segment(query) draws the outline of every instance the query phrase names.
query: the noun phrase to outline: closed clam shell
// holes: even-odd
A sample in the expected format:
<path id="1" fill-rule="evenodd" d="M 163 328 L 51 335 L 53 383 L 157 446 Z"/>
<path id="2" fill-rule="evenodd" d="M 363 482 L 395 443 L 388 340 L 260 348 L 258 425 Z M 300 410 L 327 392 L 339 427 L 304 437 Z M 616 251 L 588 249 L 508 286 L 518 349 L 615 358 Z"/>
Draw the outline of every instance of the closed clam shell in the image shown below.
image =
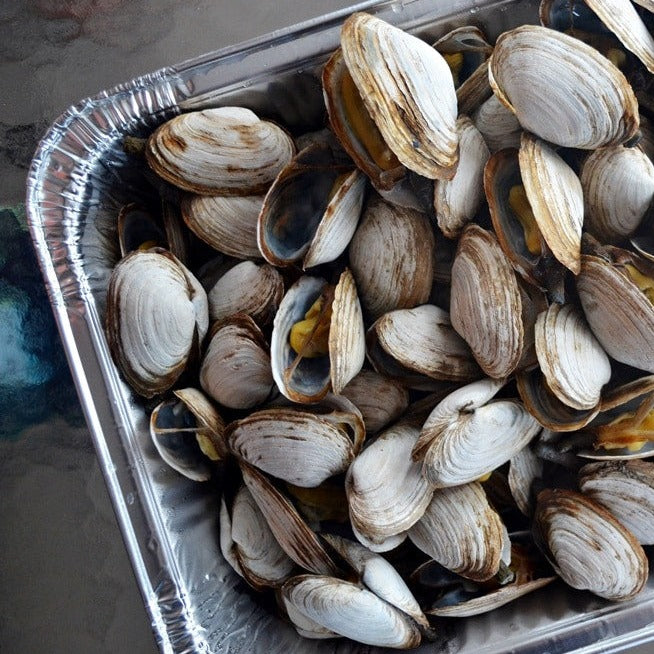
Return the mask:
<path id="1" fill-rule="evenodd" d="M 583 164 L 581 175 L 586 211 L 586 229 L 604 242 L 614 242 L 630 236 L 637 230 L 654 197 L 654 166 L 645 153 L 638 148 L 626 148 L 622 146 L 615 146 L 600 149 L 590 154 Z"/>
<path id="2" fill-rule="evenodd" d="M 401 611 L 409 615 L 424 628 L 429 628 L 429 624 L 418 603 L 402 578 L 393 566 L 380 555 L 372 552 L 358 543 L 332 534 L 325 534 L 324 538 L 354 569 L 360 575 L 360 582 L 368 589 L 379 597 Z"/>
<path id="3" fill-rule="evenodd" d="M 457 101 L 451 72 L 443 57 L 426 43 L 375 17 L 362 13 L 355 13 L 345 21 L 341 34 L 343 57 L 368 111 L 387 144 L 404 166 L 430 179 L 451 177 L 454 173 L 458 156 L 458 137 L 456 129 Z M 412 89 L 409 93 L 401 89 Z"/>
<path id="4" fill-rule="evenodd" d="M 432 284 L 434 262 L 435 238 L 428 218 L 420 212 L 392 205 L 374 196 L 366 205 L 362 219 L 349 246 L 349 260 L 363 307 L 375 319 L 388 311 L 399 308 L 410 308 L 424 303 L 428 300 Z"/>
<path id="5" fill-rule="evenodd" d="M 654 373 L 654 340 L 651 336 L 654 332 L 654 306 L 648 298 L 628 276 L 622 267 L 592 255 L 582 255 L 581 273 L 577 278 L 577 289 L 586 318 L 593 332 L 607 353 L 616 360 L 639 369 Z"/>
<path id="6" fill-rule="evenodd" d="M 459 116 L 457 123 L 460 139 L 460 157 L 456 173 L 452 180 L 437 180 L 434 185 L 434 203 L 438 224 L 444 234 L 450 238 L 456 238 L 465 224 L 473 220 L 477 213 L 484 198 L 482 181 L 484 168 L 490 154 L 482 135 L 467 116 Z"/>
<path id="7" fill-rule="evenodd" d="M 413 460 L 422 462 L 422 473 L 432 486 L 440 488 L 468 483 L 495 469 L 510 459 L 533 439 L 541 428 L 537 422 L 526 410 L 520 401 L 511 399 L 492 400 L 496 393 L 501 389 L 505 382 L 491 379 L 483 379 L 453 391 L 438 404 L 426 420 L 412 452 Z"/>
<path id="8" fill-rule="evenodd" d="M 278 126 L 268 121 L 261 120 L 249 109 L 238 107 L 222 107 L 183 114 L 168 121 L 158 128 L 150 137 L 146 148 L 146 158 L 151 168 L 165 180 L 184 190 L 207 195 L 254 195 L 264 193 L 282 168 L 289 162 L 294 153 L 294 145 L 290 136 Z"/>
<path id="9" fill-rule="evenodd" d="M 360 446 L 360 441 L 355 443 L 351 433 L 351 426 L 346 420 L 359 425 L 361 416 L 339 413 L 340 422 L 336 422 L 330 417 L 290 408 L 273 408 L 255 412 L 244 418 L 232 423 L 227 427 L 226 436 L 230 449 L 239 457 L 267 473 L 295 485 L 303 487 L 316 487 L 331 476 L 344 472 L 352 461 Z"/>
<path id="10" fill-rule="evenodd" d="M 520 140 L 523 130 L 515 114 L 511 111 L 493 94 L 480 105 L 472 117 L 474 124 L 483 137 L 488 148 L 493 153 L 506 148 L 517 148 L 520 144 Z"/>
<path id="11" fill-rule="evenodd" d="M 281 585 L 292 573 L 296 565 L 286 554 L 277 542 L 264 517 L 246 486 L 241 486 L 235 496 L 232 504 L 230 526 L 233 555 L 238 562 L 240 571 L 248 583 L 258 590 Z"/>
<path id="12" fill-rule="evenodd" d="M 365 538 L 364 544 L 368 545 L 370 541 L 378 546 L 389 545 L 386 549 L 391 549 L 398 544 L 395 540 L 388 540 L 405 532 L 420 518 L 430 500 L 432 491 L 421 473 L 421 466 L 411 460 L 410 454 L 419 436 L 419 429 L 410 425 L 400 424 L 385 430 L 356 457 L 347 473 L 345 485 L 349 506 L 351 523 L 356 533 L 360 532 Z"/>
<path id="13" fill-rule="evenodd" d="M 580 470 L 579 487 L 582 492 L 609 510 L 625 527 L 631 531 L 641 544 L 646 545 L 654 544 L 654 463 L 640 460 L 592 463 L 585 466 Z"/>
<path id="14" fill-rule="evenodd" d="M 272 320 L 282 299 L 284 291 L 284 285 L 282 276 L 276 269 L 268 264 L 259 264 L 249 261 L 244 261 L 238 263 L 223 274 L 207 292 L 210 319 L 214 321 L 224 320 L 237 313 L 243 313 L 251 316 L 254 321 L 261 325 L 266 324 Z"/>
<path id="15" fill-rule="evenodd" d="M 185 195 L 181 204 L 181 213 L 187 227 L 197 236 L 219 252 L 241 259 L 260 259 L 262 255 L 257 245 L 257 225 L 259 213 L 263 204 L 264 195 L 246 196 L 229 196 Z"/>
<path id="16" fill-rule="evenodd" d="M 539 494 L 534 520 L 534 527 L 539 540 L 547 550 L 548 558 L 564 581 L 574 588 L 588 590 L 601 597 L 616 601 L 624 601 L 632 598 L 642 590 L 648 577 L 648 560 L 642 548 L 632 533 L 598 503 L 579 493 L 561 489 L 552 490 L 546 489 Z"/>
<path id="17" fill-rule="evenodd" d="M 184 370 L 195 346 L 203 339 L 208 327 L 208 311 L 206 294 L 194 276 L 171 254 L 163 250 L 153 249 L 148 251 L 134 251 L 121 260 L 112 271 L 107 297 L 106 332 L 114 360 L 132 388 L 142 396 L 151 397 L 166 390 L 172 386 Z"/>
<path id="18" fill-rule="evenodd" d="M 406 409 L 409 403 L 409 393 L 400 383 L 371 370 L 361 370 L 347 385 L 342 391 L 342 395 L 349 399 L 361 412 L 365 425 L 367 434 L 376 433 L 401 415 Z"/>
<path id="19" fill-rule="evenodd" d="M 586 0 L 587 3 L 602 21 L 620 40 L 626 49 L 634 53 L 651 73 L 654 73 L 654 40 L 644 23 L 629 0 Z"/>
<path id="20" fill-rule="evenodd" d="M 540 232 L 557 260 L 577 275 L 580 268 L 581 235 L 584 216 L 584 205 L 581 182 L 570 166 L 547 144 L 531 135 L 526 133 L 522 135 L 519 153 L 519 161 L 521 174 L 527 196 Z"/>
<path id="21" fill-rule="evenodd" d="M 248 409 L 264 402 L 270 395 L 274 386 L 267 344 L 260 330 L 249 316 L 242 314 L 236 314 L 215 326 L 200 369 L 200 383 L 204 391 L 218 403 L 232 409 Z"/>
<path id="22" fill-rule="evenodd" d="M 591 409 L 599 403 L 602 389 L 611 377 L 611 366 L 608 357 L 586 323 L 581 312 L 571 304 L 561 305 L 554 303 L 537 318 L 535 328 L 535 342 L 538 361 L 548 386 L 560 400 L 567 405 L 580 410 Z"/>
<path id="23" fill-rule="evenodd" d="M 633 91 L 621 71 L 593 48 L 570 36 L 539 26 L 525 25 L 503 33 L 497 40 L 489 68 L 490 82 L 495 94 L 514 112 L 524 129 L 553 144 L 584 149 L 590 149 L 627 142 L 638 131 L 638 105 Z M 543 95 L 542 88 L 547 88 L 547 95 Z"/>
<path id="24" fill-rule="evenodd" d="M 410 309 L 400 309 L 386 313 L 373 324 L 368 334 L 368 346 L 369 356 L 374 366 L 381 364 L 379 372 L 383 372 L 383 361 L 388 356 L 405 369 L 434 379 L 446 381 L 468 381 L 480 376 L 480 371 L 467 344 L 453 329 L 447 312 L 435 305 L 426 304 Z M 376 354 L 373 350 L 381 350 L 380 355 Z"/>
<path id="25" fill-rule="evenodd" d="M 481 484 L 476 482 L 451 488 L 434 490 L 432 499 L 423 516 L 409 531 L 409 538 L 416 546 L 442 565 L 462 576 L 477 581 L 485 581 L 498 573 L 504 545 L 505 529 L 498 514 L 490 506 Z"/>
<path id="26" fill-rule="evenodd" d="M 452 269 L 450 312 L 452 325 L 469 345 L 477 362 L 487 375 L 496 378 L 503 378 L 511 374 L 519 362 L 522 355 L 524 337 L 522 319 L 522 305 L 520 293 L 515 275 L 494 234 L 471 223 L 466 227 L 460 240 Z"/>
<path id="27" fill-rule="evenodd" d="M 281 587 L 284 599 L 311 620 L 340 635 L 365 644 L 374 646 L 406 649 L 418 646 L 421 640 L 420 630 L 412 619 L 370 591 L 348 581 L 322 575 L 301 575 L 290 579 Z"/>

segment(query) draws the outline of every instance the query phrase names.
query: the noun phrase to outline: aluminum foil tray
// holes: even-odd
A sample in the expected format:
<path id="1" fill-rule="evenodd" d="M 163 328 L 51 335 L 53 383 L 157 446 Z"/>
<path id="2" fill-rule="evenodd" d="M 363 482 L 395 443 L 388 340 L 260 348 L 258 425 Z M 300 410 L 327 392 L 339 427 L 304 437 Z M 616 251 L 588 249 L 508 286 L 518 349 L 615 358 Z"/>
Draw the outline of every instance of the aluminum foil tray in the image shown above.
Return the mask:
<path id="1" fill-rule="evenodd" d="M 343 654 L 380 651 L 337 640 L 305 641 L 268 610 L 223 561 L 218 544 L 218 488 L 188 481 L 162 464 L 149 440 L 145 403 L 134 395 L 121 379 L 111 359 L 103 330 L 106 288 L 111 267 L 117 261 L 115 220 L 120 207 L 127 202 L 147 200 L 143 169 L 121 151 L 124 135 L 146 135 L 163 121 L 183 111 L 227 104 L 245 105 L 300 132 L 320 126 L 325 116 L 317 73 L 338 43 L 340 25 L 349 12 L 340 12 L 138 78 L 73 106 L 52 126 L 40 144 L 29 174 L 27 197 L 31 233 L 84 411 L 156 638 L 163 652 L 222 652 Z M 485 616 L 443 624 L 440 642 L 423 645 L 419 652 L 506 653 L 614 652 L 654 639 L 654 581 L 643 594 L 629 604 L 610 604 L 557 584 Z M 355 5 L 352 10 L 366 10 L 423 37 L 434 38 L 461 24 L 475 23 L 493 37 L 518 23 L 537 22 L 536 0 L 389 0 Z"/>

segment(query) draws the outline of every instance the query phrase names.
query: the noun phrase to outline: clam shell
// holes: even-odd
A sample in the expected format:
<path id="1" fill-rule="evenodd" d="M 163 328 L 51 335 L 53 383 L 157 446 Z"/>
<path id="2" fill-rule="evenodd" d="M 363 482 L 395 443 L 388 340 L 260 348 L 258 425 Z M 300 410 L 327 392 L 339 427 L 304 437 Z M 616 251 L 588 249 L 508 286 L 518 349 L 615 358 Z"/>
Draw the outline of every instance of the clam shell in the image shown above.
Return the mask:
<path id="1" fill-rule="evenodd" d="M 411 460 L 410 454 L 419 436 L 419 429 L 409 425 L 396 425 L 384 431 L 353 461 L 347 473 L 345 485 L 353 529 L 364 537 L 363 544 L 368 545 L 371 541 L 377 552 L 387 543 L 389 550 L 399 544 L 396 538 L 411 527 L 420 517 L 429 503 L 432 492 L 427 481 L 421 476 L 421 466 Z"/>
<path id="2" fill-rule="evenodd" d="M 523 130 L 517 118 L 499 99 L 496 95 L 490 95 L 477 109 L 472 118 L 476 127 L 483 137 L 488 148 L 493 153 L 506 148 L 518 148 Z"/>
<path id="3" fill-rule="evenodd" d="M 294 144 L 289 135 L 278 126 L 268 121 L 261 120 L 249 109 L 238 107 L 222 107 L 183 114 L 164 123 L 149 137 L 146 149 L 146 158 L 150 167 L 165 180 L 184 190 L 207 195 L 254 195 L 264 193 L 279 172 L 290 160 L 294 153 Z"/>
<path id="4" fill-rule="evenodd" d="M 654 165 L 647 156 L 638 148 L 626 148 L 621 145 L 598 150 L 590 154 L 584 163 L 581 174 L 586 210 L 586 229 L 604 242 L 614 242 L 633 235 L 638 228 L 654 197 Z"/>
<path id="5" fill-rule="evenodd" d="M 425 628 L 429 628 L 428 621 L 415 598 L 400 575 L 393 566 L 380 555 L 372 552 L 355 542 L 330 534 L 325 534 L 324 538 L 354 569 L 360 575 L 360 582 L 369 590 L 379 597 L 404 613 L 410 616 L 420 625 Z"/>
<path id="6" fill-rule="evenodd" d="M 625 527 L 631 531 L 642 545 L 654 545 L 654 463 L 637 460 L 628 461 L 593 463 L 584 466 L 580 471 L 579 486 L 582 492 L 608 509 Z"/>
<path id="7" fill-rule="evenodd" d="M 511 458 L 509 470 L 507 478 L 511 492 L 516 504 L 522 513 L 527 516 L 531 516 L 533 512 L 535 501 L 535 495 L 533 489 L 534 481 L 543 476 L 543 463 L 541 459 L 537 457 L 533 450 L 529 447 L 524 447 Z"/>
<path id="8" fill-rule="evenodd" d="M 464 577 L 477 581 L 485 581 L 498 573 L 503 549 L 505 529 L 497 513 L 490 507 L 483 489 L 478 482 L 450 488 L 436 490 L 423 516 L 409 531 L 409 538 L 418 548 L 445 567 Z"/>
<path id="9" fill-rule="evenodd" d="M 472 116 L 477 110 L 488 98 L 492 96 L 492 91 L 488 77 L 488 67 L 489 63 L 487 59 L 460 85 L 456 91 L 459 113 Z"/>
<path id="10" fill-rule="evenodd" d="M 466 343 L 453 329 L 447 312 L 434 305 L 427 304 L 411 309 L 400 309 L 386 313 L 373 324 L 368 333 L 368 352 L 373 366 L 379 367 L 378 372 L 382 372 L 385 359 L 389 357 L 406 370 L 438 380 L 459 382 L 468 381 L 479 376 L 480 372 Z"/>
<path id="11" fill-rule="evenodd" d="M 654 332 L 654 307 L 645 294 L 615 265 L 598 257 L 590 255 L 583 255 L 581 272 L 577 279 L 577 289 L 586 318 L 593 332 L 607 353 L 616 360 L 639 369 L 654 373 L 654 340 L 651 336 Z"/>
<path id="12" fill-rule="evenodd" d="M 248 409 L 264 402 L 270 395 L 274 387 L 268 348 L 263 335 L 252 319 L 244 314 L 236 314 L 215 327 L 200 369 L 200 383 L 204 391 L 218 403 L 232 409 Z"/>
<path id="13" fill-rule="evenodd" d="M 221 321 L 237 313 L 243 313 L 251 316 L 254 321 L 261 325 L 265 325 L 273 319 L 284 293 L 284 285 L 282 276 L 276 269 L 268 264 L 259 264 L 249 261 L 239 262 L 223 274 L 207 292 L 209 308 L 209 315 L 212 321 Z"/>
<path id="14" fill-rule="evenodd" d="M 386 142 L 404 166 L 430 179 L 452 177 L 457 163 L 458 136 L 456 131 L 457 101 L 451 73 L 443 57 L 426 43 L 379 19 L 364 13 L 355 13 L 345 21 L 341 34 L 342 56 L 370 114 Z M 411 89 L 410 94 L 400 89 Z"/>
<path id="15" fill-rule="evenodd" d="M 452 269 L 450 315 L 453 327 L 469 344 L 475 358 L 486 374 L 495 378 L 505 378 L 513 372 L 521 358 L 524 338 L 522 319 L 522 303 L 516 277 L 494 234 L 471 223 L 466 227 L 460 240 Z"/>
<path id="16" fill-rule="evenodd" d="M 605 509 L 599 504 L 581 494 L 561 489 L 552 490 L 546 489 L 539 494 L 534 520 L 539 540 L 545 546 L 552 565 L 567 584 L 578 589 L 586 589 L 601 597 L 616 601 L 630 600 L 643 589 L 648 575 L 648 562 L 645 553 L 633 534 L 624 527 Z"/>
<path id="17" fill-rule="evenodd" d="M 260 472 L 243 461 L 239 462 L 244 481 L 265 518 L 276 540 L 289 557 L 303 568 L 317 574 L 338 574 L 338 568 L 318 537 L 307 525 L 287 498 Z"/>
<path id="18" fill-rule="evenodd" d="M 618 37 L 626 49 L 634 53 L 651 73 L 654 73 L 654 40 L 632 4 L 629 0 L 585 0 L 591 8 L 608 28 Z"/>
<path id="19" fill-rule="evenodd" d="M 345 471 L 353 460 L 361 441 L 355 444 L 348 429 L 349 425 L 346 421 L 360 423 L 361 419 L 355 414 L 348 417 L 341 413 L 338 418 L 344 422 L 338 423 L 329 417 L 289 408 L 273 408 L 252 413 L 248 416 L 227 426 L 226 437 L 230 448 L 239 457 L 269 474 L 300 487 L 316 487 L 330 477 Z"/>
<path id="20" fill-rule="evenodd" d="M 107 297 L 106 331 L 113 358 L 130 385 L 140 395 L 151 397 L 163 392 L 174 384 L 185 368 L 194 348 L 203 339 L 208 327 L 208 311 L 206 294 L 194 276 L 171 254 L 163 250 L 134 251 L 120 261 L 112 271 Z"/>
<path id="21" fill-rule="evenodd" d="M 426 420 L 412 453 L 413 461 L 422 461 L 422 474 L 433 487 L 441 488 L 468 483 L 495 469 L 510 459 L 533 439 L 540 430 L 540 426 L 519 401 L 507 399 L 490 401 L 506 382 L 490 379 L 484 379 L 453 391 L 439 403 Z"/>
<path id="22" fill-rule="evenodd" d="M 638 131 L 638 108 L 636 98 L 624 75 L 595 49 L 572 37 L 541 26 L 525 25 L 503 33 L 498 39 L 490 61 L 489 74 L 491 86 L 502 102 L 514 112 L 524 129 L 547 141 L 561 146 L 588 149 L 623 143 L 631 139 Z M 547 88 L 547 96 L 543 97 L 542 88 Z"/>
<path id="23" fill-rule="evenodd" d="M 581 183 L 576 174 L 550 146 L 529 134 L 523 134 L 519 152 L 520 170 L 526 193 L 540 231 L 556 259 L 574 273 L 578 274 L 580 267 L 581 234 L 584 217 L 584 203 Z"/>
<path id="24" fill-rule="evenodd" d="M 342 391 L 342 395 L 349 399 L 361 411 L 367 434 L 374 434 L 399 417 L 407 409 L 409 402 L 409 393 L 401 384 L 371 370 L 361 370 L 357 376 L 352 379 Z"/>
<path id="25" fill-rule="evenodd" d="M 437 180 L 434 185 L 434 206 L 439 227 L 448 238 L 457 238 L 465 224 L 472 221 L 476 215 L 484 198 L 482 181 L 484 168 L 490 154 L 482 135 L 469 118 L 461 115 L 456 121 L 460 139 L 460 157 L 456 173 L 452 180 Z"/>
<path id="26" fill-rule="evenodd" d="M 234 196 L 184 195 L 181 204 L 182 218 L 189 229 L 199 238 L 218 251 L 239 259 L 260 259 L 262 255 L 257 244 L 257 226 L 259 213 L 263 204 L 264 196 L 260 195 L 238 197 Z"/>
<path id="27" fill-rule="evenodd" d="M 599 403 L 602 389 L 611 377 L 611 366 L 608 357 L 586 323 L 581 312 L 572 305 L 552 304 L 547 311 L 540 314 L 535 324 L 535 342 L 538 361 L 548 386 L 557 397 L 565 404 L 579 410 L 591 409 Z"/>
<path id="28" fill-rule="evenodd" d="M 241 486 L 233 501 L 231 513 L 231 540 L 233 544 L 233 554 L 246 581 L 257 590 L 263 590 L 267 587 L 279 586 L 290 576 L 295 568 L 295 564 L 286 554 L 277 542 L 264 517 L 246 486 Z"/>
<path id="29" fill-rule="evenodd" d="M 427 301 L 431 290 L 434 264 L 435 238 L 428 218 L 423 214 L 414 210 L 398 207 L 385 202 L 378 197 L 373 197 L 367 204 L 360 223 L 349 246 L 349 260 L 362 304 L 374 320 L 388 311 L 400 308 L 411 308 Z"/>
<path id="30" fill-rule="evenodd" d="M 302 614 L 311 620 L 336 633 L 367 645 L 404 649 L 419 646 L 421 638 L 420 632 L 413 620 L 378 597 L 373 593 L 350 582 L 327 576 L 301 575 L 288 580 L 282 588 L 283 598 Z"/>
<path id="31" fill-rule="evenodd" d="M 148 248 L 154 246 L 165 247 L 167 239 L 162 227 L 151 213 L 136 203 L 129 203 L 121 208 L 117 220 L 117 228 L 121 257 L 125 257 L 129 252 L 140 249 L 146 243 Z"/>

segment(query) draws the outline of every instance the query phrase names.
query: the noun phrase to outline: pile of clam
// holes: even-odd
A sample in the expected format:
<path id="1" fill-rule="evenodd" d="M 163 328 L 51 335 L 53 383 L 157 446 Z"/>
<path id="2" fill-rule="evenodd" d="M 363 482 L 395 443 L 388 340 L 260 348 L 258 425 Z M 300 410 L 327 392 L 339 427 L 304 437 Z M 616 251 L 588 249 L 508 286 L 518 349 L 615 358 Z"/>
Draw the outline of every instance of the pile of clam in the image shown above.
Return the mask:
<path id="1" fill-rule="evenodd" d="M 442 37 L 433 46 L 368 14 L 354 13 L 343 24 L 341 46 L 324 66 L 321 77 L 330 128 L 293 137 L 280 125 L 260 118 L 247 108 L 223 107 L 180 115 L 157 128 L 143 151 L 166 200 L 160 217 L 134 205 L 123 208 L 117 225 L 123 257 L 114 269 L 108 292 L 107 335 L 115 362 L 135 392 L 158 403 L 151 415 L 151 437 L 162 458 L 181 474 L 198 481 L 223 475 L 219 545 L 230 566 L 254 589 L 273 593 L 282 616 L 307 638 L 347 637 L 371 645 L 408 648 L 435 636 L 441 616 L 463 617 L 489 611 L 561 577 L 569 585 L 617 602 L 635 597 L 648 579 L 648 563 L 642 545 L 654 543 L 654 464 L 642 459 L 654 455 L 654 241 L 649 210 L 654 194 L 648 70 L 654 70 L 654 41 L 647 30 L 648 12 L 626 1 L 544 2 L 540 5 L 542 26 L 525 25 L 501 34 L 493 47 L 477 27 L 462 27 Z"/>

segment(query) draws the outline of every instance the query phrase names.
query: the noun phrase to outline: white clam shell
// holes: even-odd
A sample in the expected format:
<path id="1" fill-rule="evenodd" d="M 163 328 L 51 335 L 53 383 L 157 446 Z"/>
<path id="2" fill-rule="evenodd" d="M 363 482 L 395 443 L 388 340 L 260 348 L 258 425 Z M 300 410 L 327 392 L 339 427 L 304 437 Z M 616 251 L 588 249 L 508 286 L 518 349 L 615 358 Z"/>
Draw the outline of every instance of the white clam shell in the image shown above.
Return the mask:
<path id="1" fill-rule="evenodd" d="M 263 196 L 217 196 L 187 195 L 182 199 L 181 211 L 184 222 L 193 233 L 216 250 L 239 259 L 253 258 L 259 260 L 262 256 L 257 243 L 257 228 L 258 218 L 263 202 Z"/>
<path id="2" fill-rule="evenodd" d="M 526 133 L 522 135 L 519 153 L 520 172 L 527 196 L 540 232 L 557 260 L 577 275 L 580 268 L 581 235 L 584 218 L 584 203 L 581 182 L 570 166 L 547 144 L 531 135 Z"/>
<path id="3" fill-rule="evenodd" d="M 546 546 L 552 564 L 566 583 L 576 589 L 586 589 L 603 598 L 618 601 L 630 599 L 642 590 L 648 575 L 648 562 L 645 553 L 633 534 L 620 524 L 616 518 L 599 504 L 581 494 L 561 489 L 551 490 L 547 489 L 539 494 L 534 520 L 539 540 Z"/>
<path id="4" fill-rule="evenodd" d="M 209 314 L 212 321 L 218 321 L 223 320 L 237 313 L 243 313 L 249 315 L 259 324 L 265 324 L 271 321 L 275 314 L 283 296 L 284 290 L 284 285 L 282 277 L 278 271 L 268 264 L 259 264 L 249 261 L 244 261 L 237 264 L 222 275 L 208 291 Z"/>
<path id="5" fill-rule="evenodd" d="M 261 120 L 249 109 L 238 107 L 222 107 L 183 114 L 168 121 L 156 130 L 149 139 L 146 149 L 146 158 L 151 168 L 167 181 L 185 190 L 208 195 L 252 195 L 264 193 L 282 167 L 288 163 L 294 154 L 294 145 L 290 135 L 273 123 Z"/>
<path id="6" fill-rule="evenodd" d="M 355 13 L 346 20 L 342 28 L 341 41 L 344 60 L 370 115 L 380 131 L 385 141 L 403 165 L 421 175 L 432 179 L 452 176 L 457 162 L 458 135 L 456 130 L 457 102 L 452 75 L 443 57 L 426 43 L 379 19 L 363 13 Z M 400 89 L 412 89 L 409 93 Z"/>
<path id="7" fill-rule="evenodd" d="M 637 230 L 654 197 L 654 165 L 643 151 L 638 148 L 626 148 L 622 146 L 615 146 L 600 149 L 590 154 L 583 164 L 581 175 L 586 211 L 586 229 L 605 242 L 617 241 L 630 236 Z"/>
<path id="8" fill-rule="evenodd" d="M 465 224 L 474 219 L 484 199 L 483 184 L 483 173 L 485 165 L 490 156 L 490 152 L 481 133 L 467 116 L 458 116 L 457 127 L 460 137 L 460 156 L 456 173 L 452 180 L 437 180 L 434 185 L 434 203 L 438 224 L 444 234 L 450 238 L 456 238 Z"/>
<path id="9" fill-rule="evenodd" d="M 493 153 L 505 148 L 518 148 L 523 130 L 515 114 L 511 111 L 493 94 L 480 105 L 472 117 L 477 130 L 481 133 L 488 148 Z"/>
<path id="10" fill-rule="evenodd" d="M 543 461 L 534 452 L 530 447 L 524 447 L 511 458 L 509 470 L 507 477 L 508 482 L 511 493 L 518 507 L 523 514 L 527 516 L 532 516 L 535 500 L 533 489 L 534 481 L 542 476 L 543 472 Z"/>
<path id="11" fill-rule="evenodd" d="M 654 463 L 638 460 L 627 461 L 607 462 L 588 464 L 581 469 L 579 482 L 580 490 L 585 494 L 608 509 L 625 527 L 631 531 L 642 545 L 654 545 Z"/>
<path id="12" fill-rule="evenodd" d="M 301 613 L 315 622 L 340 635 L 368 645 L 397 648 L 409 648 L 418 646 L 421 639 L 420 633 L 413 620 L 371 592 L 350 582 L 327 576 L 302 575 L 288 580 L 282 588 L 283 597 Z"/>
<path id="13" fill-rule="evenodd" d="M 505 382 L 489 379 L 484 379 L 453 391 L 439 403 L 426 420 L 413 451 L 413 458 L 423 463 L 423 475 L 435 487 L 446 487 L 469 483 L 503 464 L 528 444 L 540 430 L 540 426 L 519 401 L 509 399 L 491 400 Z"/>
<path id="14" fill-rule="evenodd" d="M 498 39 L 490 61 L 489 76 L 494 93 L 514 112 L 524 129 L 551 143 L 562 146 L 589 149 L 626 142 L 635 135 L 638 128 L 638 105 L 633 91 L 622 73 L 595 49 L 572 37 L 541 26 L 525 25 L 503 33 Z"/>
<path id="15" fill-rule="evenodd" d="M 274 386 L 268 350 L 263 335 L 252 319 L 244 314 L 236 314 L 217 326 L 211 338 L 200 369 L 200 383 L 204 391 L 218 403 L 232 409 L 248 409 L 264 402 L 270 395 Z"/>
<path id="16" fill-rule="evenodd" d="M 470 223 L 465 229 L 459 243 L 452 269 L 450 316 L 453 327 L 468 343 L 477 361 L 486 374 L 495 378 L 504 378 L 511 374 L 519 362 L 523 352 L 524 338 L 522 318 L 522 301 L 516 277 L 494 234 Z"/>
<path id="17" fill-rule="evenodd" d="M 390 204 L 374 196 L 366 205 L 362 219 L 349 246 L 349 260 L 363 306 L 374 319 L 393 309 L 414 307 L 427 301 L 431 291 L 435 253 L 435 238 L 428 218 L 420 212 Z"/>
<path id="18" fill-rule="evenodd" d="M 114 359 L 132 388 L 141 395 L 151 397 L 170 388 L 184 370 L 194 345 L 203 339 L 208 327 L 208 309 L 206 293 L 192 274 L 171 254 L 163 250 L 154 249 L 147 251 L 135 251 L 126 256 L 113 269 L 108 289 L 106 325 L 108 339 Z"/>
<path id="19" fill-rule="evenodd" d="M 498 572 L 505 542 L 505 529 L 497 513 L 491 508 L 481 485 L 477 482 L 450 488 L 436 490 L 423 516 L 409 531 L 409 538 L 416 546 L 446 568 L 472 580 L 483 581 L 492 577 Z"/>
<path id="20" fill-rule="evenodd" d="M 427 481 L 421 476 L 421 466 L 411 460 L 411 451 L 419 435 L 419 429 L 409 425 L 396 425 L 386 430 L 355 458 L 347 473 L 345 485 L 348 499 L 352 527 L 364 536 L 366 545 L 370 542 L 378 546 L 389 545 L 388 550 L 398 544 L 397 540 L 387 540 L 392 537 L 399 537 L 419 519 L 429 502 L 432 492 Z"/>
<path id="21" fill-rule="evenodd" d="M 603 386 L 611 379 L 611 365 L 608 357 L 588 326 L 580 311 L 574 305 L 560 305 L 555 303 L 537 317 L 535 328 L 535 345 L 539 364 L 549 388 L 565 404 L 579 410 L 591 409 L 599 403 Z"/>

